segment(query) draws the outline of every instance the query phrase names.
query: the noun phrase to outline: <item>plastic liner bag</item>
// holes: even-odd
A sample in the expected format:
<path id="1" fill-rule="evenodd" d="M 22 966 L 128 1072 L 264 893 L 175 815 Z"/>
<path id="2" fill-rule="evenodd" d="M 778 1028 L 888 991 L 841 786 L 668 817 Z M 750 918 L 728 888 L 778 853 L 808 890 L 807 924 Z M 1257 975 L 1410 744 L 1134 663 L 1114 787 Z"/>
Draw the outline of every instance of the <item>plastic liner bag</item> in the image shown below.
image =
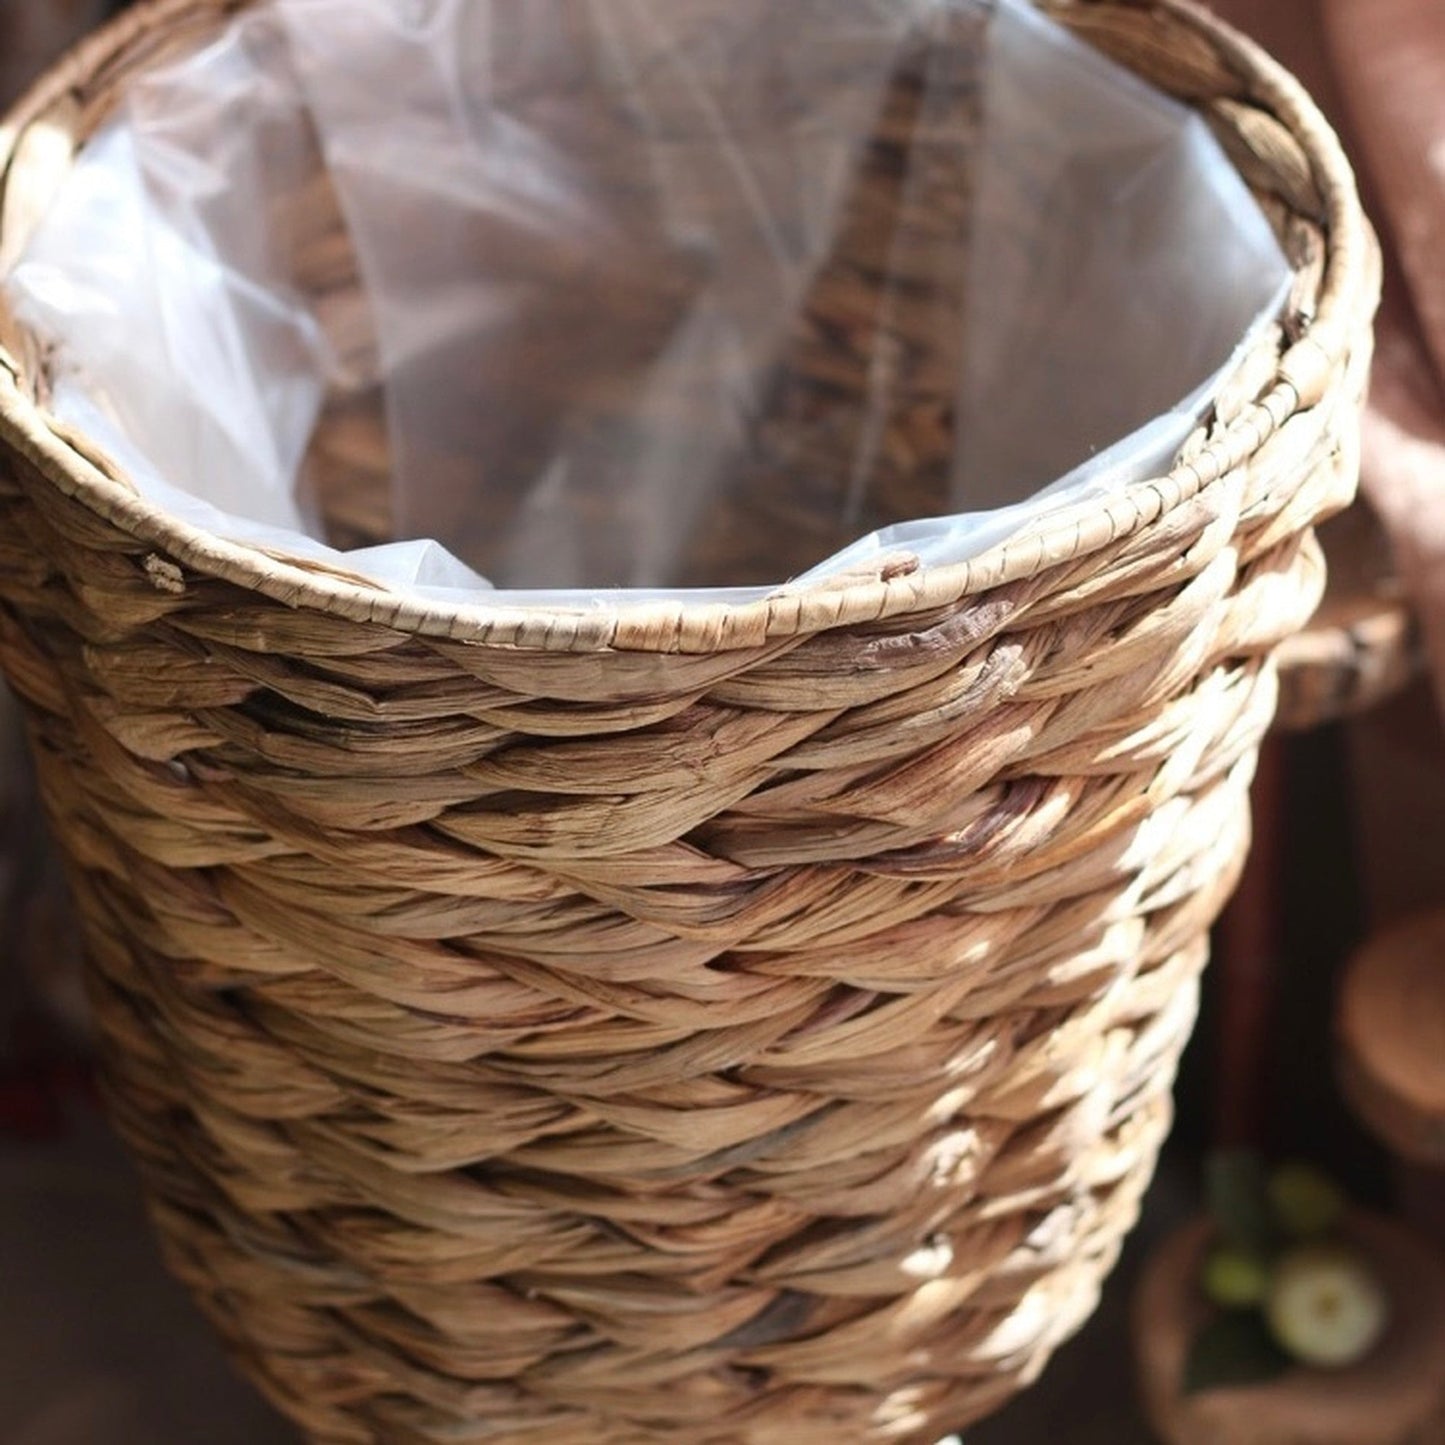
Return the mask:
<path id="1" fill-rule="evenodd" d="M 50 353 L 51 409 L 112 456 L 144 492 L 182 519 L 228 538 L 302 554 L 432 600 L 597 602 L 614 590 L 748 600 L 789 579 L 851 568 L 878 552 L 907 550 L 929 564 L 966 560 L 1038 513 L 1167 470 L 1237 351 L 1282 305 L 1288 269 L 1263 215 L 1199 118 L 1092 51 L 1019 0 L 270 0 L 243 11 L 191 52 L 141 77 L 82 154 L 3 287 L 10 310 Z"/>

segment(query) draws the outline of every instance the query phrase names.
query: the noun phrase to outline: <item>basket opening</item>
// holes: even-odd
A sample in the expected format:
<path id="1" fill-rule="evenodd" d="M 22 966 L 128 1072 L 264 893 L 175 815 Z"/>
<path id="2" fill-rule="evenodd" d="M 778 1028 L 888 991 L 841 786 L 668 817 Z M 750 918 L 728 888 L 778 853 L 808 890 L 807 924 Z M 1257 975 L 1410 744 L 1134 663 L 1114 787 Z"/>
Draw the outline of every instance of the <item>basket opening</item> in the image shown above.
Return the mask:
<path id="1" fill-rule="evenodd" d="M 1166 469 L 1243 339 L 1278 308 L 1287 269 L 1266 220 L 1198 118 L 1066 35 L 1018 0 L 666 0 L 416 0 L 258 0 L 195 44 L 127 77 L 113 116 L 91 135 L 4 286 L 15 315 L 47 345 L 52 406 L 177 514 L 231 536 L 320 553 L 393 584 L 571 591 L 764 587 L 889 547 L 945 562 L 979 551 L 1050 506 Z"/>

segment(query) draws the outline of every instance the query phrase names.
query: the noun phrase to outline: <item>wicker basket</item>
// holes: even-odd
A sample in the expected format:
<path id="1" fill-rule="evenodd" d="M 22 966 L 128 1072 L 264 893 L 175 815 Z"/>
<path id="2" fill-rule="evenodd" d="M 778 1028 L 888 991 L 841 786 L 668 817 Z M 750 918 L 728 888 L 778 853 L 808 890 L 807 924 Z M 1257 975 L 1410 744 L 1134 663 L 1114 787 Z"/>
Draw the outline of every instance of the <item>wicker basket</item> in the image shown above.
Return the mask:
<path id="1" fill-rule="evenodd" d="M 862 575 L 740 607 L 627 604 L 610 611 L 431 610 L 346 577 L 216 540 L 169 520 L 43 410 L 45 376 L 14 342 L 0 354 L 0 659 L 26 704 L 37 770 L 84 915 L 113 1116 L 140 1167 L 167 1255 L 249 1374 L 314 1440 L 602 1445 L 928 1441 L 999 1406 L 1087 1316 L 1135 1213 L 1169 1123 L 1171 1078 L 1193 1020 L 1208 931 L 1239 871 L 1248 832 L 1247 785 L 1277 698 L 1274 649 L 1311 616 L 1324 582 L 1312 526 L 1351 498 L 1378 262 L 1343 156 L 1306 96 L 1253 47 L 1183 4 L 1078 3 L 1055 12 L 1081 35 L 1206 112 L 1276 223 L 1299 276 L 1287 323 L 1251 356 L 1171 475 L 1053 519 L 971 564 L 923 572 L 903 557 Z M 117 22 L 31 92 L 4 133 L 0 255 L 9 255 L 126 73 L 200 34 L 233 2 L 162 0 Z"/>
<path id="2" fill-rule="evenodd" d="M 104 0 L 6 0 L 0 8 L 0 104 L 8 104 L 42 67 L 51 62 L 64 48 L 100 20 L 112 7 Z"/>
<path id="3" fill-rule="evenodd" d="M 1274 727 L 1280 732 L 1303 732 L 1368 712 L 1403 691 L 1423 670 L 1423 649 L 1419 626 L 1393 562 L 1382 526 L 1363 498 L 1322 528 L 1319 538 L 1328 564 L 1328 584 L 1323 604 L 1309 626 L 1284 644 L 1278 656 L 1282 693 Z"/>

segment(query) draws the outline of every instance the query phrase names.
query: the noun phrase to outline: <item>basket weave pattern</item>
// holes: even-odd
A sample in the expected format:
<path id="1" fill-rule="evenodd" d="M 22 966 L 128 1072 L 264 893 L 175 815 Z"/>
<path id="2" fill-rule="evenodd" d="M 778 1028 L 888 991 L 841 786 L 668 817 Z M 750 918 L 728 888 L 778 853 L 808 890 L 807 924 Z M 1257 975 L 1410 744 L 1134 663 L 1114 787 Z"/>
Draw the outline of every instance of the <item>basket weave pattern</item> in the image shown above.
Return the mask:
<path id="1" fill-rule="evenodd" d="M 1058 11 L 1085 36 L 1206 111 L 1276 222 L 1301 276 L 1287 324 L 1249 359 L 1172 475 L 1049 523 L 970 565 L 921 573 L 907 562 L 742 609 L 634 606 L 593 614 L 430 611 L 345 578 L 200 536 L 166 520 L 36 406 L 44 382 L 17 349 L 0 352 L 0 660 L 26 707 L 42 787 L 85 921 L 113 1115 L 140 1168 L 167 1256 L 255 1382 L 317 1442 L 757 1445 L 930 1440 L 999 1406 L 1088 1315 L 1152 1172 L 1213 922 L 1239 870 L 1248 834 L 1247 785 L 1278 694 L 1273 649 L 1310 617 L 1324 581 L 1312 525 L 1350 500 L 1375 277 L 1373 251 L 1335 142 L 1290 80 L 1216 24 L 1178 6 L 1077 4 Z M 115 25 L 31 94 L 8 132 L 0 247 L 35 193 L 26 144 L 41 122 L 81 136 L 118 77 L 221 8 L 170 0 Z"/>

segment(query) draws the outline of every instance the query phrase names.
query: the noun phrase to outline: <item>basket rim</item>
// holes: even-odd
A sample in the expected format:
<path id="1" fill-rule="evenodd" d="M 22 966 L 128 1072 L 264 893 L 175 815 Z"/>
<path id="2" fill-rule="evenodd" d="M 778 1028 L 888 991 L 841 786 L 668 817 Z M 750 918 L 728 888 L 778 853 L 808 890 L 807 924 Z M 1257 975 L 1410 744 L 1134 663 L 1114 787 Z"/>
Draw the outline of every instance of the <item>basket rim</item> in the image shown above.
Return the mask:
<path id="1" fill-rule="evenodd" d="M 752 603 L 618 599 L 588 607 L 531 604 L 430 602 L 303 558 L 225 539 L 180 521 L 139 494 L 114 465 L 88 451 L 26 394 L 21 365 L 0 345 L 0 436 L 59 491 L 156 553 L 145 561 L 158 587 L 173 591 L 186 585 L 174 575 L 176 563 L 288 606 L 430 638 L 544 652 L 712 653 L 757 648 L 831 629 L 937 610 L 1088 555 L 1133 535 L 1242 466 L 1293 416 L 1323 401 L 1352 346 L 1352 326 L 1371 283 L 1371 236 L 1348 161 L 1334 132 L 1300 83 L 1254 42 L 1189 0 L 1031 0 L 1056 18 L 1109 5 L 1160 10 L 1198 30 L 1295 137 L 1309 160 L 1324 204 L 1326 267 L 1315 314 L 1277 364 L 1275 380 L 1261 398 L 1166 476 L 1129 484 L 1106 503 L 1091 502 L 1057 511 L 969 561 L 929 567 L 885 556 L 873 570 L 785 586 Z M 108 69 L 149 35 L 178 20 L 235 12 L 254 0 L 143 0 L 86 39 L 36 81 L 0 124 L 0 194 L 25 129 L 63 102 L 103 87 Z"/>

